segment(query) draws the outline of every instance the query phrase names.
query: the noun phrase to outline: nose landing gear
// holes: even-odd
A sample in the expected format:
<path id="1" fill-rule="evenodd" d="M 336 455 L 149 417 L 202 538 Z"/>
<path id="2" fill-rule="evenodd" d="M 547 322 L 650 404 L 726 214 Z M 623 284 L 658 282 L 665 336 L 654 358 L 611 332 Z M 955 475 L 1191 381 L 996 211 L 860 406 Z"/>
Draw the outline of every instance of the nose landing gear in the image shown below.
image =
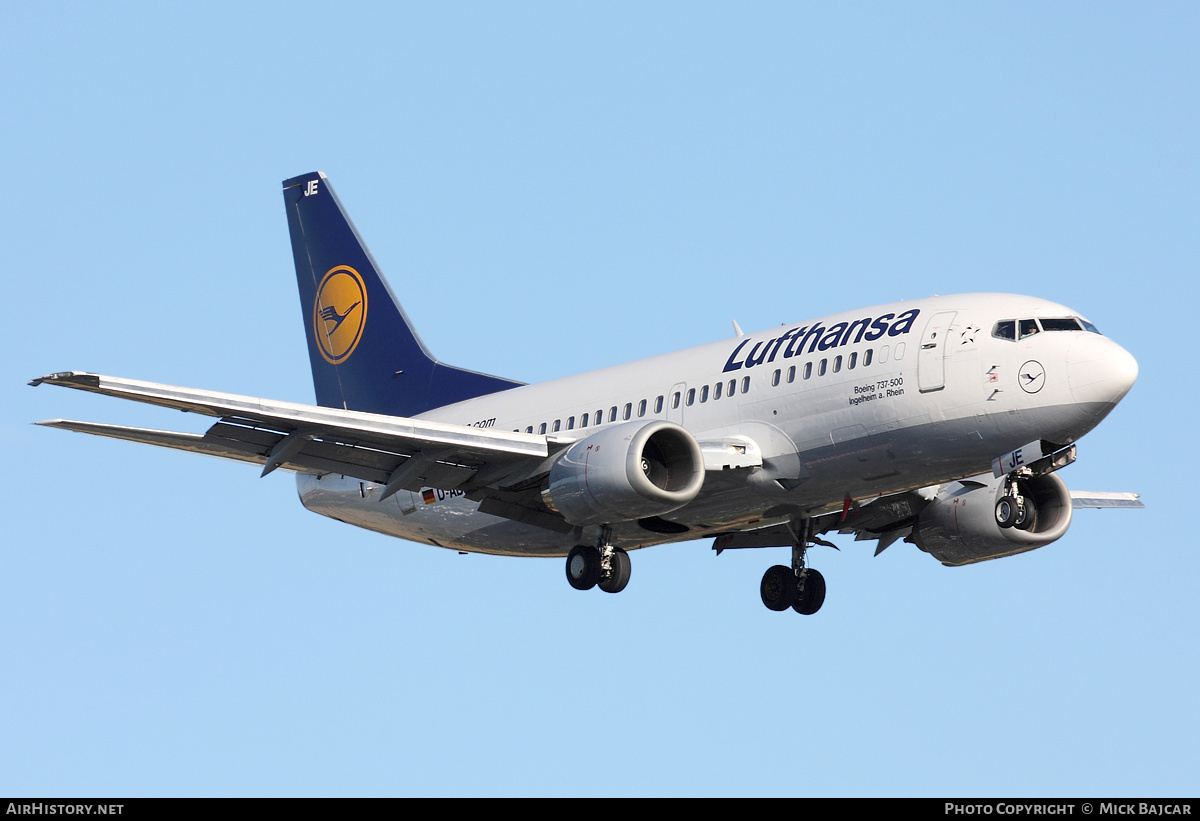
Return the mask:
<path id="1" fill-rule="evenodd" d="M 997 478 L 1004 477 L 1002 494 L 996 503 L 995 512 L 995 523 L 1002 529 L 1014 528 L 1031 529 L 1036 525 L 1037 511 L 1033 499 L 1022 491 L 1022 483 L 1049 474 L 1073 463 L 1076 459 L 1076 445 L 1062 447 L 1039 440 L 993 460 L 993 476 Z M 1025 464 L 1021 462 L 1035 452 L 1043 455 Z"/>
<path id="2" fill-rule="evenodd" d="M 1005 529 L 1016 527 L 1023 528 L 1029 525 L 1033 519 L 1033 507 L 1031 502 L 1022 492 L 1018 480 L 1027 476 L 1032 476 L 1032 472 L 1027 470 L 1018 470 L 1008 475 L 1005 481 L 1003 494 L 997 502 L 995 510 L 996 523 L 1000 528 Z"/>

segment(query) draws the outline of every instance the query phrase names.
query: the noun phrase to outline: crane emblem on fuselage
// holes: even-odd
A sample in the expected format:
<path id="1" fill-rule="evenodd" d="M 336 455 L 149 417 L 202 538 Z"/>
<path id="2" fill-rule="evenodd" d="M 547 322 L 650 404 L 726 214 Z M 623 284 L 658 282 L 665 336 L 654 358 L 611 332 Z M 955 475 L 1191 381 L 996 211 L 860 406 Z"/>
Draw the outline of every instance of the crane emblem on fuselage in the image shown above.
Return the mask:
<path id="1" fill-rule="evenodd" d="M 1045 371 L 1043 366 L 1035 360 L 1030 360 L 1023 364 L 1019 371 L 1019 383 L 1022 389 L 1026 392 L 1032 394 L 1039 392 L 1045 384 Z"/>

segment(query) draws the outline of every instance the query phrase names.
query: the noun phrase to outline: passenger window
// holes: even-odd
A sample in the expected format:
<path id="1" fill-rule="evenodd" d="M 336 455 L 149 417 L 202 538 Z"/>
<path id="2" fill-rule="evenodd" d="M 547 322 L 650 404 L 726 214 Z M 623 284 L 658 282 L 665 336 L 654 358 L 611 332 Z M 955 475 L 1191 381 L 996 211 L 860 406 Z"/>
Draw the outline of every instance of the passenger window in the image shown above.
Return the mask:
<path id="1" fill-rule="evenodd" d="M 863 361 L 863 368 L 867 367 L 871 364 L 873 356 L 873 349 L 868 349 L 864 352 Z"/>
<path id="2" fill-rule="evenodd" d="M 1039 333 L 1039 328 L 1036 319 L 1024 319 L 1020 321 L 1020 338 L 1024 338 Z"/>
<path id="3" fill-rule="evenodd" d="M 780 384 L 781 372 L 778 368 L 773 372 L 772 379 L 772 387 L 776 387 Z"/>
<path id="4" fill-rule="evenodd" d="M 857 362 L 857 352 L 852 352 L 849 356 L 847 364 L 847 368 L 850 370 L 855 369 Z"/>
<path id="5" fill-rule="evenodd" d="M 694 388 L 688 390 L 686 401 L 686 406 L 692 406 L 694 403 L 696 390 Z"/>
<path id="6" fill-rule="evenodd" d="M 575 416 L 570 416 L 567 421 L 567 430 L 571 430 L 574 429 L 575 421 Z"/>
<path id="7" fill-rule="evenodd" d="M 1016 324 L 1014 320 L 1004 320 L 996 323 L 992 333 L 993 337 L 1006 340 L 1015 341 L 1016 337 Z"/>
<path id="8" fill-rule="evenodd" d="M 627 403 L 624 408 L 623 415 L 623 420 L 630 420 L 632 413 L 632 403 Z"/>
<path id="9" fill-rule="evenodd" d="M 534 429 L 532 425 L 527 427 L 526 432 L 526 433 L 531 434 L 533 433 Z"/>
<path id="10" fill-rule="evenodd" d="M 827 359 L 823 359 L 819 361 L 818 370 L 818 376 L 825 376 L 827 369 Z"/>
<path id="11" fill-rule="evenodd" d="M 805 364 L 803 372 L 803 379 L 807 380 L 811 378 L 813 366 L 811 361 Z"/>
<path id="12" fill-rule="evenodd" d="M 547 423 L 541 423 L 539 427 L 539 434 L 545 435 L 547 431 Z"/>
<path id="13" fill-rule="evenodd" d="M 750 381 L 750 377 L 746 375 L 742 380 L 741 390 L 743 394 L 747 393 L 749 389 Z"/>
<path id="14" fill-rule="evenodd" d="M 594 417 L 595 419 L 595 423 L 597 426 L 603 423 L 603 414 L 602 410 L 597 410 Z"/>
<path id="15" fill-rule="evenodd" d="M 714 387 L 714 392 L 713 397 L 714 401 L 721 399 L 724 383 L 718 382 Z"/>
<path id="16" fill-rule="evenodd" d="M 709 394 L 709 386 L 705 385 L 706 386 L 702 386 L 700 393 L 700 402 L 703 403 L 707 402 Z"/>
<path id="17" fill-rule="evenodd" d="M 638 414 L 637 414 L 639 418 L 644 417 L 646 411 L 647 405 L 647 401 L 644 399 L 639 402 L 638 409 Z"/>
<path id="18" fill-rule="evenodd" d="M 673 394 L 672 401 L 672 409 L 676 409 L 680 406 L 680 401 L 681 395 L 678 391 Z"/>
<path id="19" fill-rule="evenodd" d="M 612 422 L 616 421 L 617 417 L 618 410 L 617 406 L 613 406 L 610 408 L 609 421 Z"/>
<path id="20" fill-rule="evenodd" d="M 793 383 L 795 379 L 796 371 L 796 367 L 794 366 L 790 366 L 787 372 L 787 383 Z"/>
<path id="21" fill-rule="evenodd" d="M 556 419 L 553 424 L 552 431 L 555 432 L 559 432 L 561 425 L 561 420 Z"/>
<path id="22" fill-rule="evenodd" d="M 664 396 L 660 395 L 655 399 L 654 412 L 656 414 L 662 413 L 664 401 Z"/>
<path id="23" fill-rule="evenodd" d="M 585 429 L 588 425 L 589 419 L 589 414 L 585 413 L 580 418 L 580 427 Z"/>
<path id="24" fill-rule="evenodd" d="M 843 357 L 839 355 L 835 357 L 833 365 L 833 372 L 836 373 L 840 372 L 842 365 Z"/>

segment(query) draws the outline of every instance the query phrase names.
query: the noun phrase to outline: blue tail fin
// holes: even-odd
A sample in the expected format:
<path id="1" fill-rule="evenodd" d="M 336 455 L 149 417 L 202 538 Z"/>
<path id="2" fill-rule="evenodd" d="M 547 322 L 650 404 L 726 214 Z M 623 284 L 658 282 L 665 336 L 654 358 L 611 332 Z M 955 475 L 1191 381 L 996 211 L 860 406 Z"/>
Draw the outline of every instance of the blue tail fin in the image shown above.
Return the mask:
<path id="1" fill-rule="evenodd" d="M 379 270 L 324 174 L 316 171 L 282 182 L 317 402 L 321 406 L 409 417 L 440 406 L 516 387 L 522 383 L 443 365 L 429 354 Z"/>

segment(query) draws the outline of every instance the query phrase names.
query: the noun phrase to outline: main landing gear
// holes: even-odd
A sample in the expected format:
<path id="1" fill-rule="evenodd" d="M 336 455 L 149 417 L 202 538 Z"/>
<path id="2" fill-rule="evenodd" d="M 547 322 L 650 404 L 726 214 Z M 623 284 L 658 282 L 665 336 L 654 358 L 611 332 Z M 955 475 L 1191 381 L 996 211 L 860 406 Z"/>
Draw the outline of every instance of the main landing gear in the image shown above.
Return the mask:
<path id="1" fill-rule="evenodd" d="M 578 590 L 587 590 L 598 585 L 601 590 L 610 593 L 618 593 L 627 586 L 631 573 L 631 561 L 627 552 L 609 544 L 609 529 L 604 527 L 597 546 L 577 545 L 570 550 L 566 562 L 566 577 L 571 586 Z"/>
<path id="2" fill-rule="evenodd" d="M 800 533 L 792 532 L 795 541 L 793 545 L 791 566 L 776 565 L 767 570 L 760 585 L 760 595 L 765 606 L 774 611 L 784 611 L 790 608 L 803 615 L 811 615 L 817 612 L 824 602 L 826 591 L 825 580 L 819 572 L 806 566 L 806 550 L 811 540 L 811 521 L 806 519 L 800 522 Z"/>

